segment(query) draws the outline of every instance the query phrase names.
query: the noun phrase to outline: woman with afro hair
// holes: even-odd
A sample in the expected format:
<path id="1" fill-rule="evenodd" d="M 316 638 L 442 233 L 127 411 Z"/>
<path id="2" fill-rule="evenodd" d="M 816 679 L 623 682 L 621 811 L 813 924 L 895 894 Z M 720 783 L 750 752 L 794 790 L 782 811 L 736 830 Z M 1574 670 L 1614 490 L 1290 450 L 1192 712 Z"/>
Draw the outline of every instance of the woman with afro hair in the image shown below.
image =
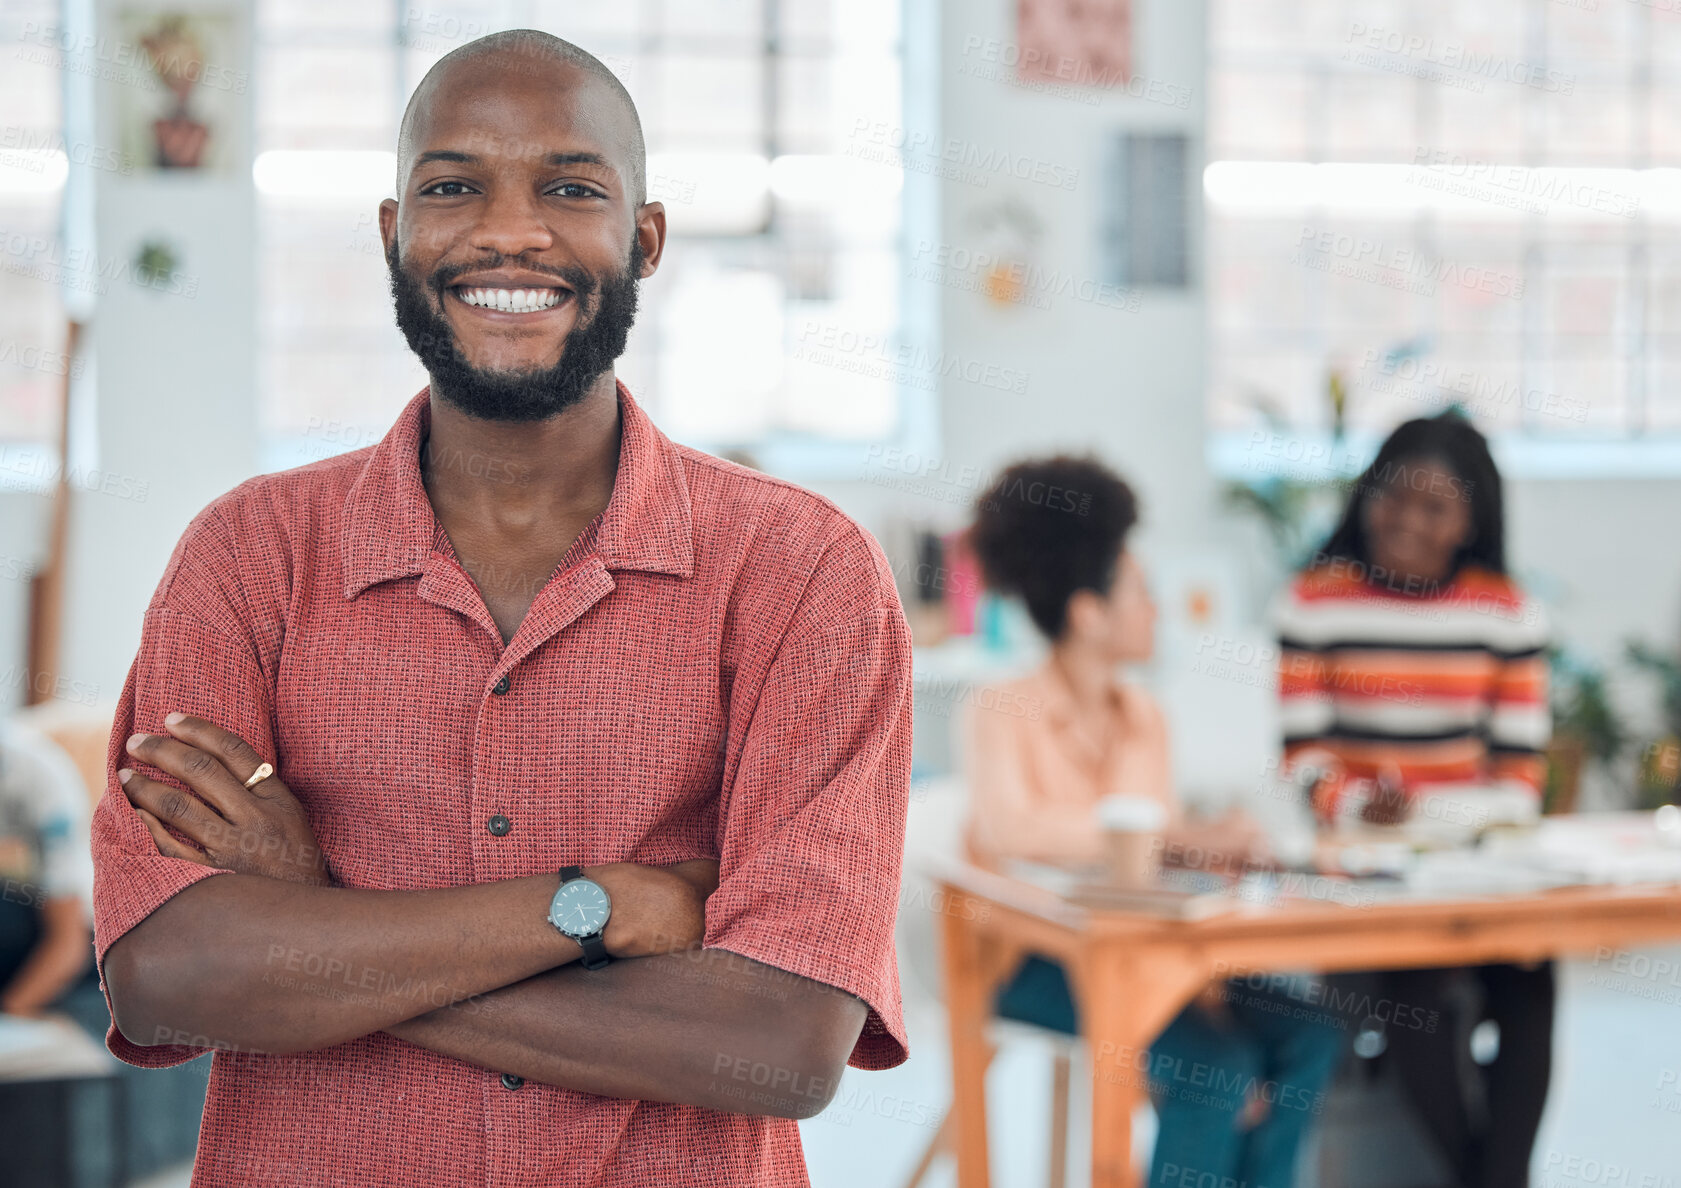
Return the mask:
<path id="1" fill-rule="evenodd" d="M 966 736 L 970 810 L 965 837 L 970 859 L 988 866 L 1007 858 L 1086 864 L 1103 858 L 1096 802 L 1114 793 L 1157 801 L 1166 821 L 1165 852 L 1216 852 L 1258 862 L 1266 859 L 1265 837 L 1246 816 L 1234 812 L 1215 822 L 1190 822 L 1175 809 L 1166 725 L 1159 707 L 1144 690 L 1116 675 L 1119 666 L 1151 657 L 1155 612 L 1138 559 L 1125 546 L 1138 514 L 1133 493 L 1124 481 L 1096 460 L 1058 455 L 1006 468 L 978 501 L 969 539 L 989 588 L 1018 597 L 1049 644 L 1049 656 L 1037 672 L 974 697 Z M 1201 1182 L 1284 1188 L 1293 1183 L 1298 1151 L 1345 1045 L 1340 1023 L 1306 1005 L 1317 1000 L 1299 978 L 1282 990 L 1218 983 L 1172 1021 L 1150 1048 L 1151 1093 L 1160 1121 L 1149 1184 L 1178 1185 L 1187 1169 Z M 1077 1012 L 1061 965 L 1030 955 L 998 996 L 997 1013 L 1072 1034 L 1078 1031 Z"/>

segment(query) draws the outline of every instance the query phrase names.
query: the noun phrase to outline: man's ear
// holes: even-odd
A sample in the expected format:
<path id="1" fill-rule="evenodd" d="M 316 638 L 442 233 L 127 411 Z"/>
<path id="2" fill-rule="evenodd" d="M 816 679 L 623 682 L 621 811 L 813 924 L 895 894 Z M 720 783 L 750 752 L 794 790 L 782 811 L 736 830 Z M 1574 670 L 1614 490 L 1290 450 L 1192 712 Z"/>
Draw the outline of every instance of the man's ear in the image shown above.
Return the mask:
<path id="1" fill-rule="evenodd" d="M 378 208 L 378 223 L 385 255 L 389 255 L 391 246 L 395 239 L 399 206 L 397 200 L 388 198 L 381 201 Z"/>
<path id="2" fill-rule="evenodd" d="M 666 212 L 662 202 L 652 201 L 643 205 L 638 211 L 634 233 L 642 252 L 643 263 L 639 280 L 653 276 L 661 261 L 666 240 Z"/>

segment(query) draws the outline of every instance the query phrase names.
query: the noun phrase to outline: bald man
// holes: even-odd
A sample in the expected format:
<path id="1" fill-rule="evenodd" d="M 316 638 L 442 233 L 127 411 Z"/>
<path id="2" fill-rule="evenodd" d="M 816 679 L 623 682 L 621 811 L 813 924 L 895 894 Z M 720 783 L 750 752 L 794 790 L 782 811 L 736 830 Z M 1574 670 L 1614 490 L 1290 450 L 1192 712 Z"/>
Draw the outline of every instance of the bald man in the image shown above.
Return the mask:
<path id="1" fill-rule="evenodd" d="M 246 482 L 209 504 L 181 537 L 150 605 L 116 718 L 107 792 L 94 819 L 96 951 L 112 1016 L 110 1050 L 131 1063 L 162 1067 L 215 1051 L 192 1183 L 250 1185 L 807 1185 L 796 1122 L 829 1105 L 844 1067 L 889 1068 L 907 1058 L 893 946 L 910 758 L 909 640 L 889 569 L 876 543 L 828 502 L 781 481 L 671 443 L 613 375 L 634 318 L 638 285 L 662 260 L 666 213 L 646 198 L 643 136 L 629 96 L 599 61 L 548 34 L 515 30 L 462 46 L 429 71 L 404 114 L 396 197 L 378 208 L 398 324 L 431 376 L 378 446 Z"/>

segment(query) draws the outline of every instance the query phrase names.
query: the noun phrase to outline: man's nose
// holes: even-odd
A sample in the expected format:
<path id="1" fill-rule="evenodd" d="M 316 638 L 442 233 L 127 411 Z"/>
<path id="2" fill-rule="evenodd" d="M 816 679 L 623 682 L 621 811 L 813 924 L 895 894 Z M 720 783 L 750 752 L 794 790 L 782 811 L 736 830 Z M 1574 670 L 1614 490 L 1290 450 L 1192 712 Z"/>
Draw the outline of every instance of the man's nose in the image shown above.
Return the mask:
<path id="1" fill-rule="evenodd" d="M 492 250 L 508 257 L 517 257 L 526 252 L 546 250 L 554 246 L 555 238 L 544 217 L 540 198 L 518 188 L 498 187 L 491 192 L 482 208 L 483 214 L 473 232 L 473 246 L 481 250 Z"/>

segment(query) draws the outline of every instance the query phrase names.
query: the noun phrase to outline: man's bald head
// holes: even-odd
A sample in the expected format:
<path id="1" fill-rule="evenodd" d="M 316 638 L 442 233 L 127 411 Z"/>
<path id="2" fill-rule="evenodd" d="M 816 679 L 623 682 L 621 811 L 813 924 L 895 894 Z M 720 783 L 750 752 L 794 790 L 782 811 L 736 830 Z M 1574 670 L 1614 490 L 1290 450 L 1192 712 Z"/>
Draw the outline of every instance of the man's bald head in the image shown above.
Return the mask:
<path id="1" fill-rule="evenodd" d="M 538 77 L 559 65 L 583 72 L 623 114 L 626 191 L 634 208 L 646 203 L 646 148 L 638 113 L 627 89 L 603 62 L 578 46 L 546 32 L 527 28 L 493 33 L 456 48 L 435 63 L 416 88 L 405 110 L 398 137 L 396 186 L 399 196 L 405 191 L 409 169 L 415 153 L 414 132 L 416 121 L 425 114 L 444 79 L 458 69 L 477 67 Z"/>

